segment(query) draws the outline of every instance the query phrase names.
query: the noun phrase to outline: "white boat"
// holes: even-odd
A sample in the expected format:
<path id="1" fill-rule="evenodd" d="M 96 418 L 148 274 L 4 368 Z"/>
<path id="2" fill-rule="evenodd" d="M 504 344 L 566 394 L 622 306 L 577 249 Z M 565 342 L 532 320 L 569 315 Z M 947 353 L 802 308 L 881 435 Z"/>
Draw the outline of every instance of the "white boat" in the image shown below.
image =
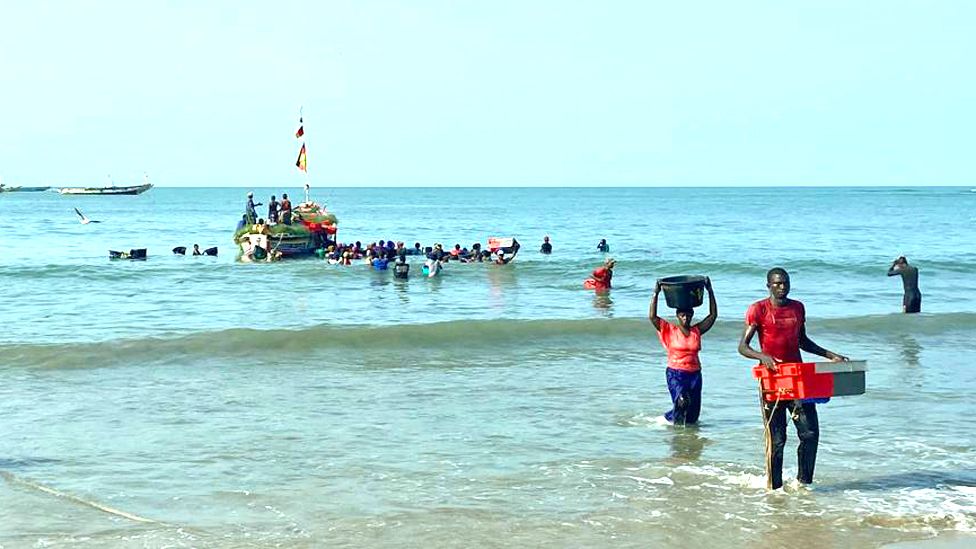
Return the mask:
<path id="1" fill-rule="evenodd" d="M 58 189 L 58 192 L 63 195 L 138 195 L 152 188 L 152 184 L 147 183 L 142 185 L 126 186 L 94 187 L 66 187 Z"/>

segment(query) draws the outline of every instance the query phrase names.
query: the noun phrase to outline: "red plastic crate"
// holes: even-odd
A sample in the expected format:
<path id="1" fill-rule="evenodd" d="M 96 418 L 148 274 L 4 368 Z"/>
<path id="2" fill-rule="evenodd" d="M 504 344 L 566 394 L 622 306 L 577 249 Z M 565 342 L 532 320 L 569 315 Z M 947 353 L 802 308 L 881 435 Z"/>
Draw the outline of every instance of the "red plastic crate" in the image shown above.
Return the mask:
<path id="1" fill-rule="evenodd" d="M 867 368 L 866 363 L 862 361 L 851 361 L 834 363 L 782 363 L 777 365 L 778 371 L 773 373 L 760 364 L 753 368 L 754 377 L 760 380 L 764 400 L 768 401 L 800 399 L 825 399 L 835 396 L 864 394 L 864 374 Z"/>
<path id="2" fill-rule="evenodd" d="M 833 396 L 833 374 L 816 374 L 814 363 L 782 363 L 777 365 L 778 372 L 770 372 L 765 366 L 759 365 L 753 368 L 754 377 L 760 379 L 764 400 L 771 402 L 782 400 L 825 398 Z"/>

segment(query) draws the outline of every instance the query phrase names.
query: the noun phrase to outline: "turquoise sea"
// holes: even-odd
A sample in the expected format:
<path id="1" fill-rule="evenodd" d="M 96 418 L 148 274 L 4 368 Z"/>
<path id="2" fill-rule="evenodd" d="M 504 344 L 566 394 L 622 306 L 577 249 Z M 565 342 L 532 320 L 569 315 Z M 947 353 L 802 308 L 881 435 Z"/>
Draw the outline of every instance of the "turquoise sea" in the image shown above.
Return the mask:
<path id="1" fill-rule="evenodd" d="M 238 264 L 231 238 L 249 189 L 265 204 L 271 194 L 301 197 L 301 188 L 155 188 L 140 196 L 63 196 L 53 193 L 0 193 L 0 505 L 0 547 L 655 547 L 869 547 L 934 538 L 976 543 L 976 432 L 970 422 L 976 390 L 976 193 L 967 188 L 831 188 L 313 189 L 312 197 L 338 215 L 340 241 L 391 239 L 467 246 L 492 236 L 516 236 L 524 247 L 510 266 L 450 263 L 437 278 L 401 281 L 363 265 L 343 267 L 313 259 L 264 264 Z M 791 271 L 794 297 L 806 303 L 809 336 L 826 348 L 869 362 L 866 394 L 821 405 L 821 449 L 814 486 L 764 490 L 762 428 L 751 364 L 735 352 L 747 305 L 766 296 L 764 272 L 775 265 Z M 679 274 L 710 275 L 720 303 L 719 322 L 703 340 L 704 403 L 700 429 L 673 429 L 655 421 L 670 405 L 664 378 L 665 354 L 645 316 L 655 278 Z M 920 268 L 923 314 L 901 315 L 901 282 L 884 274 L 899 254 Z M 609 297 L 583 290 L 582 282 L 604 258 L 595 245 L 606 237 L 618 265 Z M 171 255 L 173 246 L 220 247 L 217 258 Z M 149 249 L 145 262 L 109 261 L 108 250 Z M 791 426 L 784 476 L 796 473 L 795 436 Z M 552 237 L 553 255 L 537 253 L 544 235 Z M 102 223 L 81 225 L 73 208 Z"/>

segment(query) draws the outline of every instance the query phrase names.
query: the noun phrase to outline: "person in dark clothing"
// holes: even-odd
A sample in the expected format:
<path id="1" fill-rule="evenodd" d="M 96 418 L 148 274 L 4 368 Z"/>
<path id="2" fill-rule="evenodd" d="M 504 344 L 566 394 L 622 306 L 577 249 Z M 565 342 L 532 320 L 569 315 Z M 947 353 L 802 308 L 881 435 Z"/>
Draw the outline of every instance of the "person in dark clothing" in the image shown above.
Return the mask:
<path id="1" fill-rule="evenodd" d="M 887 272 L 887 276 L 893 276 L 900 275 L 902 279 L 904 292 L 903 303 L 903 313 L 920 313 L 922 297 L 918 285 L 918 271 L 917 267 L 910 265 L 905 257 L 901 256 L 895 260 Z"/>
<path id="2" fill-rule="evenodd" d="M 550 242 L 550 236 L 544 236 L 544 240 L 540 248 L 540 252 L 547 255 L 552 253 L 552 246 Z"/>
<path id="3" fill-rule="evenodd" d="M 247 195 L 247 200 L 245 214 L 247 217 L 247 223 L 252 224 L 256 221 L 257 217 L 256 212 L 256 207 L 262 205 L 262 203 L 255 204 L 253 200 L 253 192 L 249 192 Z"/>
<path id="4" fill-rule="evenodd" d="M 846 357 L 823 348 L 812 341 L 807 335 L 805 329 L 805 307 L 800 301 L 789 299 L 790 277 L 784 269 L 777 267 L 767 272 L 768 298 L 753 303 L 746 312 L 746 325 L 739 342 L 738 350 L 741 355 L 760 361 L 763 366 L 772 371 L 777 371 L 777 363 L 795 363 L 802 362 L 800 350 L 827 358 L 833 361 L 848 361 Z M 804 484 L 812 484 L 819 440 L 819 422 L 815 403 L 801 400 L 780 400 L 768 402 L 761 398 L 763 418 L 766 428 L 766 460 L 767 488 L 777 489 L 783 486 L 782 474 L 783 456 L 786 440 L 786 415 L 788 410 L 796 429 L 799 440 L 798 453 L 798 481 Z M 750 342 L 758 332 L 761 351 L 751 347 Z"/>
<path id="5" fill-rule="evenodd" d="M 447 254 L 443 249 L 442 244 L 436 243 L 432 251 L 427 254 L 427 258 L 438 261 L 442 260 Z"/>
<path id="6" fill-rule="evenodd" d="M 605 238 L 600 240 L 597 247 L 598 251 L 603 253 L 607 253 L 611 250 Z"/>
<path id="7" fill-rule="evenodd" d="M 292 221 L 292 206 L 291 202 L 288 197 L 287 193 L 285 193 L 280 204 L 280 217 L 282 222 L 286 225 L 291 225 Z"/>
<path id="8" fill-rule="evenodd" d="M 277 223 L 279 219 L 279 204 L 276 199 L 276 195 L 272 195 L 268 207 L 268 219 L 269 223 Z"/>
<path id="9" fill-rule="evenodd" d="M 394 266 L 394 277 L 400 279 L 408 279 L 410 265 L 406 260 L 406 255 L 405 251 L 399 254 L 396 262 Z"/>

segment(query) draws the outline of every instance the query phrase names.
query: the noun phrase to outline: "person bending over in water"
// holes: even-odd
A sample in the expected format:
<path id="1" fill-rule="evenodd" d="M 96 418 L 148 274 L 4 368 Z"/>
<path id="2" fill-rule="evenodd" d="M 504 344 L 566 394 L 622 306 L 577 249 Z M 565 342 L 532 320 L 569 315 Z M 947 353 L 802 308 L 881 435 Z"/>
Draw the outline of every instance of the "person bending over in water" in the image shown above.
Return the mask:
<path id="1" fill-rule="evenodd" d="M 767 369 L 776 372 L 778 363 L 786 362 L 795 363 L 802 362 L 800 350 L 827 358 L 833 361 L 847 361 L 846 357 L 820 347 L 807 336 L 805 329 L 805 307 L 800 301 L 789 299 L 790 283 L 789 275 L 784 269 L 777 267 L 767 272 L 768 298 L 753 303 L 746 312 L 746 324 L 737 349 L 741 355 L 760 361 Z M 801 400 L 778 400 L 770 403 L 761 398 L 763 418 L 765 425 L 767 488 L 777 489 L 783 486 L 782 474 L 783 454 L 786 443 L 786 412 L 790 412 L 799 439 L 798 454 L 798 481 L 804 484 L 812 484 L 819 438 L 819 422 L 815 403 Z M 750 342 L 758 332 L 761 351 L 751 347 Z"/>
<path id="2" fill-rule="evenodd" d="M 921 309 L 921 303 L 922 297 L 918 285 L 918 271 L 917 267 L 910 265 L 905 257 L 901 256 L 895 260 L 887 272 L 887 276 L 893 276 L 900 275 L 902 278 L 904 293 L 903 302 L 903 313 L 919 313 Z"/>
<path id="3" fill-rule="evenodd" d="M 673 324 L 657 316 L 658 299 L 661 289 L 660 280 L 655 285 L 654 292 L 649 308 L 649 319 L 658 333 L 661 344 L 667 351 L 666 381 L 673 405 L 672 409 L 664 414 L 664 418 L 673 425 L 696 424 L 699 418 L 701 407 L 702 379 L 699 352 L 701 348 L 701 336 L 710 330 L 717 318 L 718 310 L 710 279 L 706 276 L 705 283 L 709 298 L 709 313 L 702 321 L 692 325 L 693 309 L 676 309 L 677 325 Z"/>
<path id="4" fill-rule="evenodd" d="M 602 266 L 595 269 L 591 274 L 591 278 L 593 282 L 592 288 L 598 292 L 610 290 L 612 287 L 613 270 L 615 266 L 615 260 L 612 258 L 607 258 Z"/>

